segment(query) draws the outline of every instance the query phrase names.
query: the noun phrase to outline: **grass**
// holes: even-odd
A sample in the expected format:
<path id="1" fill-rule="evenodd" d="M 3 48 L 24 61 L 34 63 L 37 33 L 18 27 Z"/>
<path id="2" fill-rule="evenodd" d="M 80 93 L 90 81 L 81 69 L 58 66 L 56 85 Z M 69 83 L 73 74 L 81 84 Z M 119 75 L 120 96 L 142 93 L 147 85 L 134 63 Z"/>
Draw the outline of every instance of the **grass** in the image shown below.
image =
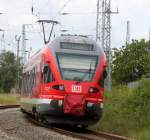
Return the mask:
<path id="1" fill-rule="evenodd" d="M 7 105 L 14 104 L 19 104 L 19 94 L 5 94 L 7 93 L 3 94 L 5 93 L 0 93 L 0 105 L 4 105 L 9 104 Z"/>
<path id="2" fill-rule="evenodd" d="M 137 140 L 150 140 L 150 89 L 150 82 L 143 82 L 142 80 L 140 87 L 136 89 L 132 90 L 129 89 L 125 86 L 118 86 L 113 89 L 112 92 L 109 92 L 105 93 L 105 100 L 104 113 L 102 118 L 96 125 L 91 128 L 98 131 L 102 131 L 109 132 L 117 134 L 128 137 L 133 138 Z"/>

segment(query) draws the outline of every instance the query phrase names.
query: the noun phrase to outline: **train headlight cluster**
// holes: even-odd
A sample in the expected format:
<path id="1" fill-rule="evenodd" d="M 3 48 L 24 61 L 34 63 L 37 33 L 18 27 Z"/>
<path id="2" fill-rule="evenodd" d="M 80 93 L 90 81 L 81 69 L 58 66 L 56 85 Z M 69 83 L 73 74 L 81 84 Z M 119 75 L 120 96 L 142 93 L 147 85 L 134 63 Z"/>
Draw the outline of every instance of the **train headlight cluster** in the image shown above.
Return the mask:
<path id="1" fill-rule="evenodd" d="M 96 93 L 100 91 L 96 88 L 92 87 L 89 88 L 89 93 Z"/>
<path id="2" fill-rule="evenodd" d="M 64 85 L 59 85 L 59 90 L 64 91 Z"/>
<path id="3" fill-rule="evenodd" d="M 54 85 L 53 88 L 57 90 L 64 91 L 65 90 L 64 85 Z"/>

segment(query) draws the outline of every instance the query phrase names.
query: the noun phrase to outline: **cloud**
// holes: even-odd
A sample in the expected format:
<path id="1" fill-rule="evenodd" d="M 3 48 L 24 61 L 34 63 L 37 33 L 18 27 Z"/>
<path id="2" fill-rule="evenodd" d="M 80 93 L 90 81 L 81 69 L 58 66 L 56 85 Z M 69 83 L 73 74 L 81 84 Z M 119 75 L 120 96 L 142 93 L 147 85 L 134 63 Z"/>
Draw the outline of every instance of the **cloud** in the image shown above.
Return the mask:
<path id="1" fill-rule="evenodd" d="M 8 23 L 13 24 L 11 25 L 16 25 L 17 26 L 18 25 L 19 26 L 23 24 L 34 24 L 37 20 L 37 18 L 35 16 L 31 15 L 8 15 Z"/>
<path id="2" fill-rule="evenodd" d="M 60 29 L 69 29 L 69 33 L 82 34 L 90 34 L 95 36 L 96 14 L 81 14 L 83 13 L 96 12 L 96 6 L 97 0 L 71 0 L 64 8 L 62 11 L 63 12 L 77 13 L 76 14 L 72 14 L 65 16 L 61 16 L 58 12 L 63 6 L 67 0 L 33 0 L 34 14 L 40 13 L 41 19 L 46 18 L 51 19 L 58 13 L 56 19 L 62 23 Z M 126 34 L 126 21 L 130 19 L 131 27 L 131 38 L 139 39 L 142 38 L 148 38 L 148 30 L 150 27 L 150 0 L 114 0 L 116 1 L 111 1 L 112 5 L 112 11 L 115 11 L 117 7 L 119 10 L 119 15 L 112 15 L 112 47 L 118 47 L 122 46 L 125 42 Z M 7 24 L 11 27 L 15 26 L 21 32 L 21 24 L 26 23 L 31 23 L 35 25 L 37 18 L 31 14 L 32 0 L 0 0 L 0 12 L 4 12 L 5 14 L 0 16 L 1 23 L 1 27 L 7 28 Z M 15 35 L 15 32 L 12 27 L 12 31 Z M 35 42 L 32 45 L 34 46 Z M 35 36 L 33 33 L 33 37 Z M 9 38 L 9 33 L 8 36 Z"/>

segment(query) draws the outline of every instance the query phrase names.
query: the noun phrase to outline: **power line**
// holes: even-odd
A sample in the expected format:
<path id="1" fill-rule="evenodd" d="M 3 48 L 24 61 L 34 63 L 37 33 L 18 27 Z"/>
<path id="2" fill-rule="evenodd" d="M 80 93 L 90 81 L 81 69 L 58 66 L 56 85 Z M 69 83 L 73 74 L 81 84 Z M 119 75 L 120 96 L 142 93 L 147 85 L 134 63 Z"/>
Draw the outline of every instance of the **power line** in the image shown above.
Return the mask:
<path id="1" fill-rule="evenodd" d="M 19 79 L 20 71 L 19 73 L 20 65 L 19 56 L 20 46 L 20 42 L 21 36 L 19 35 L 20 36 L 16 35 L 15 34 L 15 39 L 17 42 L 17 72 L 16 85 L 17 92 L 19 93 L 19 83 L 20 77 Z"/>
<path id="2" fill-rule="evenodd" d="M 40 31 L 26 31 L 27 33 L 31 33 L 36 34 L 43 33 Z M 6 30 L 4 31 L 19 31 L 21 30 L 10 29 L 8 29 Z"/>
<path id="3" fill-rule="evenodd" d="M 64 4 L 56 14 L 53 18 L 55 19 L 64 9 L 71 1 L 72 0 L 67 0 Z"/>

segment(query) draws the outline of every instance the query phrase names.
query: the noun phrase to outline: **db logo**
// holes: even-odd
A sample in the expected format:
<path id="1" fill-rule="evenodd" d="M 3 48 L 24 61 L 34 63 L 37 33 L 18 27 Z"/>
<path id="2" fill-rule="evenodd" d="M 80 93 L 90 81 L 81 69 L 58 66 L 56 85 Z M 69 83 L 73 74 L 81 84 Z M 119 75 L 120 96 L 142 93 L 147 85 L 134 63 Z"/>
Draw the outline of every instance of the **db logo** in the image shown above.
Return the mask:
<path id="1" fill-rule="evenodd" d="M 72 85 L 72 92 L 81 93 L 82 91 L 82 87 L 77 85 Z"/>

